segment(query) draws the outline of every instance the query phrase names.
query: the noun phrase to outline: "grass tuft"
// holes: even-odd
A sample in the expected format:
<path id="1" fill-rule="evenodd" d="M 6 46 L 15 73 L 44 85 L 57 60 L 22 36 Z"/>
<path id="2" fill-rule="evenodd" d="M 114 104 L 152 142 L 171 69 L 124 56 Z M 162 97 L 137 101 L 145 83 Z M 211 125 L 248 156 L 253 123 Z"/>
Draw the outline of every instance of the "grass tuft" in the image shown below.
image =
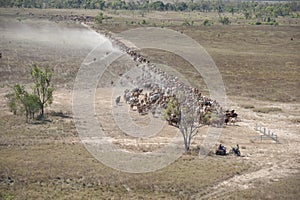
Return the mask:
<path id="1" fill-rule="evenodd" d="M 252 110 L 255 112 L 261 113 L 265 113 L 268 114 L 266 113 L 277 112 L 282 112 L 282 109 L 277 107 L 265 107 L 261 108 L 256 108 Z"/>
<path id="2" fill-rule="evenodd" d="M 256 107 L 254 105 L 250 104 L 245 104 L 240 106 L 246 109 L 254 109 Z"/>

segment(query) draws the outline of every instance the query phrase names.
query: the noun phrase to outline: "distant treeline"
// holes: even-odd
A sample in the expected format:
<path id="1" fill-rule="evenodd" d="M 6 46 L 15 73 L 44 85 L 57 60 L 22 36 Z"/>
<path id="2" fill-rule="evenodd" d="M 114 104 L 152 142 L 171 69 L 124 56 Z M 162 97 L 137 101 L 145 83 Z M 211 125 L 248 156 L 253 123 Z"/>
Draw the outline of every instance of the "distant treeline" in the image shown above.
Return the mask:
<path id="1" fill-rule="evenodd" d="M 165 3 L 161 1 L 151 1 L 147 0 L 137 1 L 131 1 L 113 0 L 109 1 L 99 0 L 0 0 L 0 7 L 11 7 L 34 8 L 71 8 L 94 9 L 107 10 L 105 9 L 120 10 L 143 10 L 147 11 L 151 10 L 162 11 L 191 11 L 210 12 L 215 11 L 219 13 L 228 12 L 233 14 L 236 13 L 244 13 L 246 18 L 258 15 L 267 15 L 272 17 L 283 16 L 287 16 L 297 11 L 300 11 L 300 2 L 295 0 L 291 1 L 280 2 L 272 1 L 245 1 L 237 0 L 239 1 L 217 0 L 203 0 L 195 2 L 196 1 L 191 0 L 187 2 L 174 1 L 174 3 Z"/>

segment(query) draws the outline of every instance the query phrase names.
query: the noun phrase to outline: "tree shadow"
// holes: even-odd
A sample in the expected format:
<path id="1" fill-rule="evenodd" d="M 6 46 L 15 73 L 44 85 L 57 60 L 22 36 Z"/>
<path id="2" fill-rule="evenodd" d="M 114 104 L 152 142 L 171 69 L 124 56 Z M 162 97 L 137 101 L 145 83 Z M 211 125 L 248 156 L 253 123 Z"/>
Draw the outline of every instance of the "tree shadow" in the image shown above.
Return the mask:
<path id="1" fill-rule="evenodd" d="M 63 113 L 62 111 L 56 112 L 57 111 L 53 111 L 49 114 L 52 116 L 58 117 L 71 119 L 72 117 L 68 115 Z"/>
<path id="2" fill-rule="evenodd" d="M 36 120 L 28 123 L 34 125 L 39 125 L 43 124 L 52 123 L 52 120 L 48 119 L 40 119 Z"/>

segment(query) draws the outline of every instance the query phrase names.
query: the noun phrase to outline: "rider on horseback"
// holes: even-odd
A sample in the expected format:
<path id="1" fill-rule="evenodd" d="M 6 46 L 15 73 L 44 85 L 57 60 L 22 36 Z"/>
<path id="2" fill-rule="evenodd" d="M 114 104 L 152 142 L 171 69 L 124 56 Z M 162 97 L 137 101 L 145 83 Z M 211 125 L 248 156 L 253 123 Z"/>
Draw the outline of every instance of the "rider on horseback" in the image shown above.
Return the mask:
<path id="1" fill-rule="evenodd" d="M 241 154 L 239 149 L 239 145 L 237 143 L 237 147 L 233 147 L 232 149 L 235 154 L 235 155 L 240 156 Z"/>

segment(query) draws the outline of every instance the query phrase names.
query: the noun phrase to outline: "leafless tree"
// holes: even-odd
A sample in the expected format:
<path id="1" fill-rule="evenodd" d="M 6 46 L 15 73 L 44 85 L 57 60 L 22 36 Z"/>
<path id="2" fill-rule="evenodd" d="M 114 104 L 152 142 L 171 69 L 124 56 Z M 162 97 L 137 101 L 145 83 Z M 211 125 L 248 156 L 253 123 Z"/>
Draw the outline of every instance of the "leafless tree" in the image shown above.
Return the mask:
<path id="1" fill-rule="evenodd" d="M 180 117 L 179 128 L 184 140 L 185 150 L 187 153 L 190 149 L 190 145 L 193 138 L 198 133 L 198 129 L 200 128 L 199 120 L 200 114 L 198 110 L 199 107 L 195 101 L 189 100 L 185 100 L 184 102 L 180 103 Z"/>

